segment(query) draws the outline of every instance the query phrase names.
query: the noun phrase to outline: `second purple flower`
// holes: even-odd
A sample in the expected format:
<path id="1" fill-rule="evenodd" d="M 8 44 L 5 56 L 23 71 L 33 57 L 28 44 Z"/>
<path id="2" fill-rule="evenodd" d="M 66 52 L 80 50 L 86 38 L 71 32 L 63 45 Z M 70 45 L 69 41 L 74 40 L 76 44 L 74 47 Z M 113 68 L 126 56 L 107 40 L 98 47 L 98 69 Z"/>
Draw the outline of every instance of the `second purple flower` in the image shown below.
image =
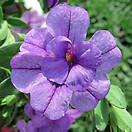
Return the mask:
<path id="1" fill-rule="evenodd" d="M 97 105 L 99 100 L 103 99 L 107 94 L 109 90 L 110 86 L 110 82 L 107 78 L 106 73 L 119 63 L 121 59 L 121 53 L 116 43 L 115 39 L 109 31 L 103 30 L 96 32 L 93 36 L 89 41 L 85 41 L 88 27 L 90 22 L 88 13 L 83 9 L 79 7 L 71 7 L 67 5 L 59 5 L 52 10 L 51 10 L 46 20 L 47 28 L 34 29 L 29 32 L 26 36 L 24 42 L 20 47 L 20 51 L 11 61 L 11 65 L 13 69 L 11 74 L 11 78 L 12 82 L 16 88 L 20 91 L 24 93 L 30 93 L 31 97 L 31 105 L 35 110 L 40 112 L 50 119 L 55 120 L 61 118 L 69 108 L 69 102 L 75 108 L 82 111 L 88 111 L 94 109 Z"/>
<path id="2" fill-rule="evenodd" d="M 60 0 L 48 0 L 48 4 L 49 8 L 51 8 L 57 5 L 59 1 Z M 63 2 L 67 2 L 67 0 L 63 0 Z"/>

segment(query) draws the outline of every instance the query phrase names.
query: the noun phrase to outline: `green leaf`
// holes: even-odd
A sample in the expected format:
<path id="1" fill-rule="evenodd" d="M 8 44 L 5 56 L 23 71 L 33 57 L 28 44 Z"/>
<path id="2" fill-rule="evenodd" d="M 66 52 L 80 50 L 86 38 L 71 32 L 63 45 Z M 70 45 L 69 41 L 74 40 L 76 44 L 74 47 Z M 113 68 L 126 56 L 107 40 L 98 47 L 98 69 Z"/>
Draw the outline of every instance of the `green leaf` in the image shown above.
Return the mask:
<path id="1" fill-rule="evenodd" d="M 8 33 L 8 29 L 7 22 L 5 20 L 3 24 L 2 22 L 2 25 L 0 29 L 0 41 L 4 40 L 5 39 L 6 39 Z"/>
<path id="2" fill-rule="evenodd" d="M 113 106 L 112 105 L 111 112 L 111 117 L 117 126 L 123 131 L 128 130 L 126 131 L 130 131 L 131 130 L 132 132 L 132 117 L 125 109 L 121 109 L 117 107 Z"/>
<path id="3" fill-rule="evenodd" d="M 1 28 L 1 24 L 3 19 L 3 14 L 2 7 L 0 7 L 0 26 Z"/>
<path id="4" fill-rule="evenodd" d="M 9 116 L 11 113 L 13 109 L 13 106 L 5 106 L 2 112 L 2 116 L 5 118 Z"/>
<path id="5" fill-rule="evenodd" d="M 39 0 L 40 5 L 43 10 L 47 12 L 48 10 L 48 0 Z"/>
<path id="6" fill-rule="evenodd" d="M 26 34 L 17 33 L 17 37 L 18 37 L 20 41 L 24 41 L 25 35 Z"/>
<path id="7" fill-rule="evenodd" d="M 11 106 L 15 104 L 17 98 L 16 95 L 8 95 L 6 98 L 6 102 L 7 106 Z"/>
<path id="8" fill-rule="evenodd" d="M 3 98 L 0 105 L 3 106 L 1 105 L 6 105 L 6 98 L 7 97 Z"/>
<path id="9" fill-rule="evenodd" d="M 27 28 L 28 26 L 28 24 L 24 22 L 24 21 L 19 18 L 15 17 L 11 17 L 7 19 L 7 22 L 12 26 L 16 28 Z"/>
<path id="10" fill-rule="evenodd" d="M 10 30 L 8 28 L 8 34 L 6 39 L 2 45 L 2 47 L 10 44 L 15 43 L 15 39 L 13 35 L 12 35 Z"/>
<path id="11" fill-rule="evenodd" d="M 95 114 L 95 124 L 97 129 L 101 131 L 103 131 L 106 127 L 108 123 L 108 118 L 109 116 L 107 103 L 105 99 L 104 99 L 100 101 L 99 102 L 97 106 L 94 110 Z"/>
<path id="12" fill-rule="evenodd" d="M 109 92 L 105 98 L 110 102 L 108 103 L 110 103 L 120 108 L 126 108 L 126 101 L 123 93 L 119 87 L 115 85 L 111 85 L 110 91 Z"/>
<path id="13" fill-rule="evenodd" d="M 0 0 L 0 6 L 6 2 L 9 0 Z"/>
<path id="14" fill-rule="evenodd" d="M 19 92 L 13 85 L 11 82 L 11 80 L 12 79 L 8 78 L 6 79 L 0 83 L 0 96 L 5 96 L 14 94 L 18 94 Z"/>
<path id="15" fill-rule="evenodd" d="M 15 55 L 19 52 L 19 48 L 22 43 L 23 42 L 17 42 L 6 46 L 0 47 L 0 66 L 8 69 L 11 69 L 10 62 L 10 61 L 14 55 Z"/>
<path id="16" fill-rule="evenodd" d="M 110 126 L 113 130 L 113 132 L 117 132 L 117 127 L 113 120 L 112 119 L 111 117 L 110 120 Z"/>

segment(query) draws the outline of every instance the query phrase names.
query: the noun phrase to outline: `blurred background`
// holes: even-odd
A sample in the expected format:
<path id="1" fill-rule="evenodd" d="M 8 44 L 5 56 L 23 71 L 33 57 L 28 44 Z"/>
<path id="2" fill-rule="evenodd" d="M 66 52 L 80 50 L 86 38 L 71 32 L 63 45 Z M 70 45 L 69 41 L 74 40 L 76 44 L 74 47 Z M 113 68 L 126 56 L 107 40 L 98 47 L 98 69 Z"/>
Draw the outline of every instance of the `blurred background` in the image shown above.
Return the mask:
<path id="1" fill-rule="evenodd" d="M 116 38 L 118 47 L 121 49 L 122 53 L 122 61 L 109 73 L 107 75 L 111 82 L 111 84 L 114 84 L 120 87 L 124 93 L 127 103 L 127 109 L 131 115 L 132 113 L 132 1 L 130 0 L 68 0 L 68 5 L 73 6 L 79 6 L 87 10 L 89 14 L 90 18 L 90 25 L 88 29 L 87 36 L 87 40 L 89 40 L 94 33 L 99 30 L 107 30 L 111 32 L 114 36 Z M 8 125 L 10 127 L 15 128 L 16 121 L 20 119 L 29 120 L 26 116 L 23 111 L 24 105 L 29 101 L 29 97 L 30 96 L 19 93 L 15 99 L 15 101 L 17 97 L 17 108 L 11 105 L 12 106 L 6 106 L 6 104 L 3 100 L 3 97 L 0 97 L 1 104 L 0 111 L 0 128 L 4 125 Z M 69 131 L 70 132 L 92 132 L 92 128 L 93 124 L 92 120 L 92 111 L 88 112 L 86 112 L 79 118 L 74 122 Z M 19 2 L 19 8 L 18 10 L 16 9 L 15 13 L 12 13 L 14 16 L 21 17 L 22 13 L 24 13 L 27 9 L 32 8 L 33 10 L 37 10 L 41 15 L 43 13 L 37 0 L 36 1 L 37 4 L 35 4 L 35 0 L 24 0 L 17 0 L 17 5 Z M 11 10 L 10 4 L 16 2 L 13 0 L 7 0 L 7 6 L 5 3 L 4 7 L 5 19 L 10 13 L 10 16 L 13 11 L 9 10 L 9 6 Z M 0 72 L 0 83 L 1 81 L 9 76 L 9 72 L 1 69 Z M 7 113 L 6 109 L 10 109 L 10 113 L 9 110 Z M 48 12 L 48 10 L 44 12 L 44 13 Z M 62 3 L 61 0 L 60 3 Z"/>

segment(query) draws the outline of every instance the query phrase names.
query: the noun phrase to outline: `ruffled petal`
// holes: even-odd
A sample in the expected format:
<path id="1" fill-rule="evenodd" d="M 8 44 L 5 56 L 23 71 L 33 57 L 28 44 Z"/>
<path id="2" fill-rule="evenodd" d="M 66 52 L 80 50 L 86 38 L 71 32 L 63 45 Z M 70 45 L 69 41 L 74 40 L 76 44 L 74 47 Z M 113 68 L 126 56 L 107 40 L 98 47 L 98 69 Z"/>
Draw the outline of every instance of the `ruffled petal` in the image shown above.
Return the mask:
<path id="1" fill-rule="evenodd" d="M 75 91 L 83 91 L 87 89 L 89 84 L 92 82 L 95 75 L 95 70 L 90 68 L 85 68 L 79 65 L 74 65 L 76 66 L 73 66 L 69 73 L 69 74 L 65 83 L 69 88 Z"/>
<path id="2" fill-rule="evenodd" d="M 62 118 L 60 117 L 64 116 L 65 112 L 68 110 L 70 101 L 71 100 L 72 92 L 72 91 L 65 86 L 60 87 L 56 87 L 55 85 L 40 83 L 42 84 L 39 84 L 39 88 L 37 85 L 31 92 L 31 106 L 32 106 L 34 110 L 38 111 L 43 112 L 45 116 L 52 120 L 56 120 Z"/>
<path id="3" fill-rule="evenodd" d="M 115 48 L 106 53 L 102 55 L 103 63 L 97 68 L 102 70 L 106 73 L 107 73 L 112 70 L 112 68 L 116 66 L 121 60 L 122 55 L 120 49 L 117 47 L 115 47 Z"/>
<path id="4" fill-rule="evenodd" d="M 43 64 L 44 56 L 47 54 L 43 53 L 38 54 L 36 53 L 30 53 L 20 52 L 12 58 L 10 62 L 11 67 L 14 69 L 25 69 L 36 70 L 40 70 L 41 68 L 42 62 Z"/>
<path id="5" fill-rule="evenodd" d="M 20 91 L 24 93 L 30 93 L 30 90 L 32 90 L 34 86 L 35 85 L 39 84 L 42 80 L 43 82 L 47 81 L 45 77 L 43 75 L 40 70 L 36 70 L 20 69 L 13 69 L 11 73 L 11 80 L 14 86 Z"/>
<path id="6" fill-rule="evenodd" d="M 78 43 L 84 40 L 85 40 L 88 26 L 89 26 L 89 16 L 86 10 L 83 9 L 79 7 L 71 7 L 67 5 L 59 5 L 50 11 L 50 12 L 47 18 L 47 20 L 46 22 L 49 27 L 55 32 L 56 36 L 64 36 L 70 39 L 74 45 L 75 44 Z"/>
<path id="7" fill-rule="evenodd" d="M 33 29 L 27 33 L 27 35 L 25 37 L 24 42 L 29 44 L 34 45 L 37 47 L 45 49 L 48 42 L 53 39 L 53 35 L 54 33 L 48 28 L 36 28 L 38 29 Z"/>
<path id="8" fill-rule="evenodd" d="M 96 75 L 94 79 L 90 85 L 89 86 L 87 90 L 94 96 L 96 96 L 94 97 L 100 100 L 104 98 L 107 94 L 109 92 L 110 86 L 110 81 L 107 77 L 104 72 L 98 69 L 96 72 Z"/>
<path id="9" fill-rule="evenodd" d="M 89 111 L 93 109 L 97 106 L 98 102 L 98 99 L 97 99 L 91 94 L 86 90 L 83 92 L 73 92 L 73 97 L 72 95 L 71 103 L 72 107 L 73 107 L 81 111 Z"/>
<path id="10" fill-rule="evenodd" d="M 89 41 L 89 42 L 93 44 L 99 48 L 101 50 L 102 54 L 111 50 L 117 46 L 116 41 L 114 37 L 109 31 L 105 30 L 99 30 L 101 31 L 97 31 L 92 37 Z"/>
<path id="11" fill-rule="evenodd" d="M 67 61 L 63 58 L 48 58 L 48 57 L 44 59 L 43 64 L 41 69 L 43 74 L 44 74 L 45 78 L 46 77 L 51 81 L 61 84 L 64 82 L 67 76 L 69 67 L 68 66 Z"/>
<path id="12" fill-rule="evenodd" d="M 50 56 L 55 57 L 61 57 L 65 58 L 66 54 L 67 45 L 72 42 L 67 38 L 62 36 L 58 36 L 60 37 L 57 37 L 51 40 L 47 45 L 46 50 L 50 55 Z"/>
<path id="13" fill-rule="evenodd" d="M 85 67 L 88 67 L 96 69 L 103 61 L 102 60 L 101 53 L 99 49 L 95 46 L 94 45 L 87 42 L 83 42 L 82 44 L 76 46 L 76 55 L 77 63 Z"/>

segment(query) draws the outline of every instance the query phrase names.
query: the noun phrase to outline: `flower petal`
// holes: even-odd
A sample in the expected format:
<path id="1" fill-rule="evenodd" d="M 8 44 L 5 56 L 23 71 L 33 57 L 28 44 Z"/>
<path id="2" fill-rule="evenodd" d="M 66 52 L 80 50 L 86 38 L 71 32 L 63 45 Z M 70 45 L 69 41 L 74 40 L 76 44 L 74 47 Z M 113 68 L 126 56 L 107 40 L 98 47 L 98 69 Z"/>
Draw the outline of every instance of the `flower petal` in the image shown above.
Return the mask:
<path id="1" fill-rule="evenodd" d="M 67 38 L 62 36 L 58 36 L 60 37 L 57 37 L 53 39 L 47 44 L 46 51 L 53 57 L 65 57 L 66 55 L 66 49 L 68 44 L 72 42 Z"/>
<path id="2" fill-rule="evenodd" d="M 79 7 L 71 7 L 67 5 L 59 5 L 50 11 L 50 12 L 47 18 L 47 20 L 46 22 L 49 27 L 51 27 L 56 34 L 56 36 L 64 36 L 70 39 L 72 42 L 74 44 L 81 41 L 85 40 L 88 26 L 89 26 L 89 16 L 86 10 L 83 9 Z"/>
<path id="3" fill-rule="evenodd" d="M 58 87 L 55 92 L 53 97 L 47 109 L 46 108 L 44 115 L 45 113 L 45 116 L 53 120 L 60 119 L 63 115 L 64 117 L 65 112 L 69 109 L 69 105 L 72 95 L 72 90 L 71 90 L 65 86 L 61 86 L 63 87 Z"/>
<path id="4" fill-rule="evenodd" d="M 84 111 L 89 111 L 93 109 L 97 106 L 98 102 L 98 99 L 97 99 L 91 94 L 86 90 L 82 92 L 73 92 L 73 97 L 72 95 L 71 103 L 72 107 L 73 107 L 79 110 Z"/>
<path id="5" fill-rule="evenodd" d="M 43 75 L 40 70 L 36 70 L 20 69 L 13 69 L 11 73 L 11 80 L 14 86 L 20 91 L 24 93 L 29 93 L 32 88 L 33 90 L 34 85 L 36 85 L 40 83 L 42 81 L 47 81 L 45 77 Z"/>
<path id="6" fill-rule="evenodd" d="M 34 127 L 32 123 L 32 121 L 30 121 L 26 124 L 25 129 L 25 131 L 23 132 L 37 132 L 37 128 Z"/>
<path id="7" fill-rule="evenodd" d="M 41 126 L 42 127 L 45 126 L 49 127 L 50 121 L 50 120 L 45 118 L 42 114 L 38 113 L 40 114 L 36 114 L 36 115 L 32 117 L 32 121 L 33 125 L 37 128 L 40 128 L 42 130 Z M 46 132 L 47 132 L 47 131 L 46 130 Z"/>
<path id="8" fill-rule="evenodd" d="M 55 6 L 59 1 L 60 0 L 48 0 L 48 4 L 49 8 L 51 8 Z"/>
<path id="9" fill-rule="evenodd" d="M 19 120 L 16 125 L 18 129 L 22 132 L 26 131 L 25 130 L 25 128 L 26 124 L 24 120 Z"/>
<path id="10" fill-rule="evenodd" d="M 54 3 L 54 0 L 48 0 L 48 5 L 50 9 L 53 5 Z"/>
<path id="11" fill-rule="evenodd" d="M 117 46 L 115 38 L 113 36 L 109 31 L 105 30 L 99 30 L 101 31 L 97 31 L 92 37 L 89 41 L 91 43 L 98 47 L 101 51 L 103 53 L 107 52 L 111 50 Z"/>
<path id="12" fill-rule="evenodd" d="M 77 44 L 85 40 L 86 38 L 87 30 L 90 23 L 90 19 L 87 11 L 84 9 L 80 7 L 71 7 L 70 21 L 70 25 L 68 38 L 72 41 L 73 44 Z"/>
<path id="13" fill-rule="evenodd" d="M 88 88 L 88 85 L 92 82 L 95 75 L 95 70 L 90 68 L 85 68 L 79 65 L 74 65 L 76 66 L 73 66 L 69 73 L 69 74 L 65 83 L 69 88 L 75 91 L 82 91 Z"/>
<path id="14" fill-rule="evenodd" d="M 39 69 L 40 70 L 42 63 L 44 59 L 45 53 L 43 54 L 42 52 L 41 55 L 40 55 L 36 53 L 30 53 L 20 52 L 12 58 L 10 62 L 11 67 L 14 69 L 27 69 L 34 70 L 32 69 L 37 70 Z"/>
<path id="15" fill-rule="evenodd" d="M 117 46 L 116 41 L 112 34 L 109 31 L 103 30 L 99 31 L 97 31 L 89 41 L 91 43 L 95 45 L 101 50 L 102 54 L 103 62 L 100 66 L 99 68 L 103 70 L 106 73 L 110 71 L 110 70 L 120 62 L 121 58 L 121 52 Z"/>
<path id="16" fill-rule="evenodd" d="M 43 49 L 34 45 L 26 43 L 25 41 L 23 44 L 22 42 L 22 45 L 20 47 L 20 51 L 27 53 L 32 52 L 30 53 L 37 54 L 39 57 L 39 55 L 42 56 L 46 56 L 47 54 L 47 52 Z"/>
<path id="17" fill-rule="evenodd" d="M 24 111 L 26 115 L 30 118 L 32 118 L 34 115 L 34 111 L 30 104 L 26 104 L 24 108 Z"/>
<path id="18" fill-rule="evenodd" d="M 112 68 L 116 66 L 121 60 L 122 55 L 120 49 L 117 47 L 115 47 L 115 48 L 108 52 L 102 55 L 103 63 L 97 68 L 102 70 L 106 73 L 107 73 L 112 70 Z"/>
<path id="19" fill-rule="evenodd" d="M 53 32 L 48 28 L 36 28 L 38 29 L 33 29 L 27 33 L 27 35 L 25 37 L 24 42 L 29 43 L 27 44 L 35 45 L 37 47 L 45 49 L 48 42 L 53 39 Z"/>
<path id="20" fill-rule="evenodd" d="M 37 85 L 31 92 L 31 106 L 32 106 L 34 110 L 38 111 L 43 112 L 45 116 L 52 120 L 56 120 L 62 117 L 68 109 L 72 94 L 72 91 L 65 86 L 60 87 L 56 87 L 54 84 L 53 86 L 48 84 L 49 85 L 42 83 L 38 85 L 40 86 L 38 87 Z"/>
<path id="21" fill-rule="evenodd" d="M 80 56 L 78 57 L 77 55 L 77 63 L 85 67 L 88 67 L 96 69 L 102 62 L 102 59 L 100 50 L 95 46 L 94 45 L 87 42 L 84 42 L 81 44 L 80 45 L 78 48 L 78 50 L 76 52 L 79 50 L 79 47 L 80 47 L 80 50 L 82 50 L 77 53 L 82 52 Z"/>
<path id="22" fill-rule="evenodd" d="M 75 110 L 71 109 L 67 111 L 64 117 L 60 118 L 59 120 L 51 121 L 51 123 L 50 124 L 52 125 L 50 125 L 52 130 L 52 131 L 57 132 L 67 132 L 70 127 L 74 121 L 77 117 L 81 116 L 82 112 L 78 110 Z"/>
<path id="23" fill-rule="evenodd" d="M 104 72 L 98 69 L 96 72 L 96 75 L 94 79 L 90 85 L 89 86 L 87 90 L 94 96 L 98 99 L 100 100 L 104 98 L 107 94 L 109 92 L 110 86 L 110 80 L 108 80 L 108 79 Z"/>
<path id="24" fill-rule="evenodd" d="M 59 59 L 55 58 L 50 58 L 46 57 L 43 62 L 42 69 L 41 67 L 42 72 L 44 75 L 46 77 L 51 81 L 61 84 L 64 82 L 67 76 L 69 67 L 68 66 L 67 61 L 63 58 L 57 58 Z"/>
<path id="25" fill-rule="evenodd" d="M 77 118 L 81 116 L 83 112 L 75 109 L 71 109 L 66 112 L 66 116 L 68 117 L 68 129 L 70 129 L 70 127 L 75 120 Z"/>

